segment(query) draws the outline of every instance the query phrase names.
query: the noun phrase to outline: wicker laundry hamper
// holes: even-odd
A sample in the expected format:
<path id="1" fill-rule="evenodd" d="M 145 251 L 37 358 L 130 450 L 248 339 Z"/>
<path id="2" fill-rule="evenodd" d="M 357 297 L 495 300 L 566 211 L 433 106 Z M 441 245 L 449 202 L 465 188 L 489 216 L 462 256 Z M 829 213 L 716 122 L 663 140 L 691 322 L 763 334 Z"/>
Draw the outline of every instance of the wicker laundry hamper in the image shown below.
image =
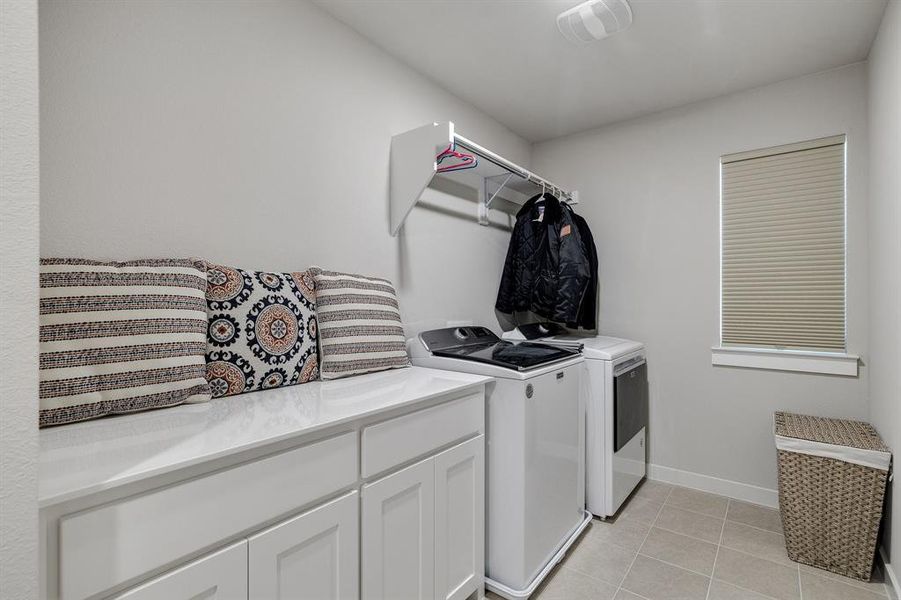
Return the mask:
<path id="1" fill-rule="evenodd" d="M 824 569 L 849 577 L 865 581 L 870 579 L 883 507 L 883 502 L 891 460 L 891 453 L 872 426 L 863 422 L 825 418 L 778 412 L 774 415 L 774 430 L 778 455 L 779 499 L 787 552 L 792 560 Z"/>

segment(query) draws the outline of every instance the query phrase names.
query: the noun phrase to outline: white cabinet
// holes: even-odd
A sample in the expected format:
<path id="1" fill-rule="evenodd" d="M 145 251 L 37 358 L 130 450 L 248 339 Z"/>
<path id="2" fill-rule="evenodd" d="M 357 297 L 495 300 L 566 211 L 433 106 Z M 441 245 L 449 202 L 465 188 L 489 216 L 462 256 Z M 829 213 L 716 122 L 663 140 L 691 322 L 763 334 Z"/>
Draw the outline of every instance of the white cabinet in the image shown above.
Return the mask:
<path id="1" fill-rule="evenodd" d="M 470 595 L 473 590 L 481 586 L 484 570 L 484 435 L 447 450 L 435 457 L 435 520 L 436 600 L 460 600 Z"/>
<path id="2" fill-rule="evenodd" d="M 120 595 L 114 596 L 115 600 L 247 600 L 247 541 L 242 541 L 163 575 Z"/>
<path id="3" fill-rule="evenodd" d="M 485 411 L 483 394 L 479 393 L 415 412 L 367 427 L 362 431 L 362 444 L 363 450 L 361 462 L 362 477 L 371 477 L 421 456 L 432 455 L 440 448 L 469 437 L 482 431 Z"/>
<path id="4" fill-rule="evenodd" d="M 249 540 L 249 597 L 254 600 L 354 600 L 358 598 L 359 580 L 358 554 L 359 548 L 358 507 L 358 493 L 354 491 L 341 497 L 253 536 Z"/>
<path id="5" fill-rule="evenodd" d="M 362 497 L 362 600 L 461 600 L 482 587 L 484 568 L 484 435 L 479 436 L 363 487 Z"/>
<path id="6" fill-rule="evenodd" d="M 426 600 L 434 597 L 435 556 L 434 517 L 435 510 L 434 459 L 429 458 L 363 487 L 362 496 L 362 599 L 367 600 Z"/>
<path id="7" fill-rule="evenodd" d="M 351 416 L 336 418 L 332 426 L 289 435 L 268 432 L 263 440 L 250 439 L 241 449 L 219 459 L 187 453 L 177 468 L 130 482 L 131 488 L 102 489 L 96 495 L 64 499 L 41 508 L 43 582 L 40 600 L 382 600 L 462 600 L 484 589 L 484 378 L 454 374 L 452 378 L 438 372 L 428 376 L 452 387 L 436 393 L 433 384 L 405 387 L 413 368 L 331 387 L 333 411 Z M 354 398 L 375 386 L 383 398 L 403 392 L 395 403 L 354 405 Z M 296 407 L 284 397 L 272 397 L 275 415 L 290 415 Z M 254 412 L 246 415 L 227 430 L 232 433 L 254 422 Z M 204 430 L 203 443 L 218 440 L 216 432 Z M 102 452 L 104 457 L 119 450 L 115 445 Z"/>
<path id="8" fill-rule="evenodd" d="M 60 521 L 60 575 L 62 600 L 79 600 L 89 597 L 215 544 L 285 514 L 355 483 L 358 476 L 358 446 L 356 433 L 349 432 L 206 475 L 63 517 Z"/>

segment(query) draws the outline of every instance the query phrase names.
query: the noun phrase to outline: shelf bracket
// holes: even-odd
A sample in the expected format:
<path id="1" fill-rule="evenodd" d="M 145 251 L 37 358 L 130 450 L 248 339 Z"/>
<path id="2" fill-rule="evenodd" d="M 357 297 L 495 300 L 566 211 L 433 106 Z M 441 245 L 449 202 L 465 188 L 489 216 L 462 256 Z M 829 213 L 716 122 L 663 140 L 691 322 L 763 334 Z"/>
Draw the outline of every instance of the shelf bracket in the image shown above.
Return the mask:
<path id="1" fill-rule="evenodd" d="M 483 186 L 479 191 L 478 216 L 478 223 L 481 225 L 489 225 L 489 210 L 493 201 L 504 188 L 514 175 L 514 173 L 509 173 L 497 189 L 491 194 L 488 186 L 492 178 L 486 177 L 483 182 Z"/>
<path id="2" fill-rule="evenodd" d="M 485 178 L 478 190 L 477 213 L 477 220 L 478 224 L 485 226 L 489 225 L 490 222 L 488 214 L 489 205 L 488 204 L 488 179 Z"/>
<path id="3" fill-rule="evenodd" d="M 514 174 L 510 172 L 498 188 L 485 202 L 486 208 L 490 208 L 491 203 L 494 199 L 507 184 L 513 176 Z M 486 178 L 486 193 L 487 189 L 488 178 Z"/>

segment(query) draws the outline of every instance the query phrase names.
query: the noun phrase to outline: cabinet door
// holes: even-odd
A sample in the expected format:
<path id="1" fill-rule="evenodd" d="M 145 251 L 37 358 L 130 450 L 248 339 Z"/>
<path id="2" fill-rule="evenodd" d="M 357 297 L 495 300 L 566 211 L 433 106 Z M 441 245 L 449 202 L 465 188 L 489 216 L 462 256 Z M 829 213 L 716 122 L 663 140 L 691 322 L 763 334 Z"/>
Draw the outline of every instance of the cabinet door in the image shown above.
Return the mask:
<path id="1" fill-rule="evenodd" d="M 430 458 L 363 487 L 362 492 L 362 594 L 363 600 L 425 600 L 434 598 L 434 548 L 434 459 Z"/>
<path id="2" fill-rule="evenodd" d="M 113 597 L 117 600 L 247 600 L 247 541 L 242 541 L 238 543 L 174 570 L 120 595 Z"/>
<path id="3" fill-rule="evenodd" d="M 435 598 L 439 600 L 457 600 L 465 598 L 484 584 L 484 435 L 446 450 L 435 457 L 435 507 L 436 589 Z"/>
<path id="4" fill-rule="evenodd" d="M 348 494 L 253 536 L 249 540 L 249 596 L 254 600 L 354 600 L 358 598 L 359 580 L 358 554 L 359 540 L 358 517 L 358 493 L 354 491 Z"/>

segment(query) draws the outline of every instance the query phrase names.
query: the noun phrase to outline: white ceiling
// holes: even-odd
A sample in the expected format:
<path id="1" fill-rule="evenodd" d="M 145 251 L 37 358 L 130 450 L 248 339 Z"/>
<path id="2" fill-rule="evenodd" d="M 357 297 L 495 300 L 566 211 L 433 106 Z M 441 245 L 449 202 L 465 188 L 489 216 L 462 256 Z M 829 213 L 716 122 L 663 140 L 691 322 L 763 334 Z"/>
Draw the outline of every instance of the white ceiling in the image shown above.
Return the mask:
<path id="1" fill-rule="evenodd" d="M 530 141 L 539 141 L 716 96 L 864 60 L 877 31 L 886 0 L 629 0 L 635 17 L 631 29 L 583 47 L 568 43 L 556 29 L 555 16 L 581 0 L 314 0 L 319 6 L 410 66 L 477 107 Z"/>

